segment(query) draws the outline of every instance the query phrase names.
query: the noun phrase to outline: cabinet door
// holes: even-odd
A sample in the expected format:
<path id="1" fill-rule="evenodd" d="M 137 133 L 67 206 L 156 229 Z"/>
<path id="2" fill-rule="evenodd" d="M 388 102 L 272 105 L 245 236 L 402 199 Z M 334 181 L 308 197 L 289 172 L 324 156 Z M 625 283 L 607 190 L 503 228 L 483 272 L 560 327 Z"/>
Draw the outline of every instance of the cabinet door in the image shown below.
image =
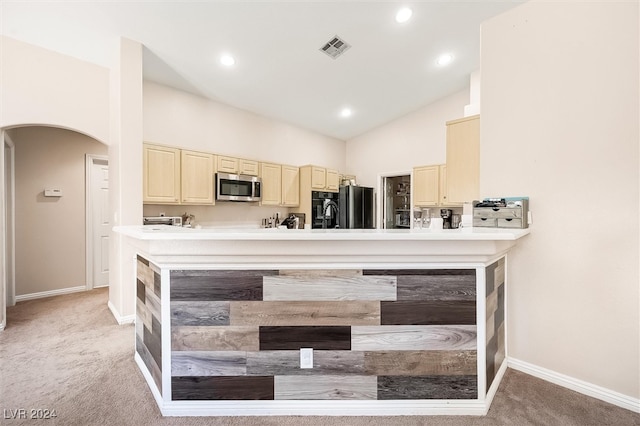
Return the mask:
<path id="1" fill-rule="evenodd" d="M 214 204 L 214 190 L 213 186 L 214 164 L 214 155 L 206 153 L 182 150 L 181 157 L 181 190 L 183 203 L 198 204 Z"/>
<path id="2" fill-rule="evenodd" d="M 268 163 L 260 163 L 260 175 L 262 179 L 262 196 L 261 205 L 280 205 L 281 201 L 282 188 L 281 177 L 281 165 Z"/>
<path id="3" fill-rule="evenodd" d="M 253 160 L 239 159 L 239 174 L 255 176 L 258 176 L 259 172 L 259 163 Z"/>
<path id="4" fill-rule="evenodd" d="M 217 158 L 217 171 L 224 173 L 237 174 L 239 169 L 239 160 L 233 157 L 221 156 L 219 155 Z"/>
<path id="5" fill-rule="evenodd" d="M 282 168 L 282 206 L 299 206 L 299 169 L 298 167 L 283 165 Z"/>
<path id="6" fill-rule="evenodd" d="M 312 166 L 311 171 L 311 185 L 312 189 L 317 190 L 324 190 L 326 187 L 326 169 L 320 167 Z"/>
<path id="7" fill-rule="evenodd" d="M 446 164 L 444 164 L 439 166 L 439 205 L 447 205 L 448 201 L 446 183 L 447 182 L 446 177 Z"/>
<path id="8" fill-rule="evenodd" d="M 340 191 L 339 190 L 339 175 L 338 171 L 329 169 L 326 169 L 326 187 L 327 191 L 336 192 Z"/>
<path id="9" fill-rule="evenodd" d="M 437 164 L 430 166 L 425 166 L 414 168 L 413 173 L 413 206 L 436 206 L 439 202 L 439 172 L 440 168 Z"/>
<path id="10" fill-rule="evenodd" d="M 472 201 L 479 198 L 479 163 L 480 121 L 479 116 L 475 116 L 447 122 L 447 137 L 446 160 L 447 168 L 446 187 L 447 205 L 458 204 Z"/>
<path id="11" fill-rule="evenodd" d="M 180 150 L 175 148 L 144 144 L 143 149 L 143 203 L 152 204 L 180 204 Z"/>

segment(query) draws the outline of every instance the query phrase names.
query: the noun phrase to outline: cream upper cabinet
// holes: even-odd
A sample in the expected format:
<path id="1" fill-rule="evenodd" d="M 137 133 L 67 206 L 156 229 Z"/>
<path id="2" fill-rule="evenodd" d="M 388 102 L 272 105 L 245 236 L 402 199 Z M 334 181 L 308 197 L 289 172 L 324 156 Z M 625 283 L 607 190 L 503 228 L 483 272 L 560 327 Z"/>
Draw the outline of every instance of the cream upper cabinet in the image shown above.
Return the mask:
<path id="1" fill-rule="evenodd" d="M 237 174 L 239 169 L 239 159 L 234 157 L 223 156 L 217 155 L 217 172 L 235 174 Z"/>
<path id="2" fill-rule="evenodd" d="M 339 173 L 338 171 L 317 166 L 304 166 L 302 167 L 310 173 L 310 184 L 311 190 L 334 192 L 338 192 L 339 188 Z"/>
<path id="3" fill-rule="evenodd" d="M 479 198 L 480 130 L 480 115 L 447 122 L 446 168 L 446 190 L 447 204 L 459 204 L 472 201 Z"/>
<path id="4" fill-rule="evenodd" d="M 181 158 L 179 149 L 149 144 L 143 144 L 143 202 L 151 204 L 180 204 L 180 182 Z"/>
<path id="5" fill-rule="evenodd" d="M 447 182 L 446 177 L 446 172 L 447 168 L 445 163 L 441 165 L 439 165 L 439 204 L 445 206 L 443 205 L 447 205 L 448 199 L 447 201 L 446 182 Z"/>
<path id="6" fill-rule="evenodd" d="M 282 196 L 282 186 L 281 165 L 269 163 L 260 163 L 260 176 L 262 179 L 262 194 L 261 205 L 280 205 Z"/>
<path id="7" fill-rule="evenodd" d="M 326 170 L 326 187 L 327 191 L 334 192 L 338 192 L 339 190 L 339 174 L 337 170 L 327 169 Z"/>
<path id="8" fill-rule="evenodd" d="M 300 187 L 299 182 L 299 168 L 293 166 L 281 165 L 281 176 L 282 188 L 281 192 L 282 200 L 282 205 L 288 207 L 299 206 L 300 201 L 299 200 Z"/>
<path id="9" fill-rule="evenodd" d="M 326 169 L 322 167 L 311 166 L 311 188 L 317 190 L 324 190 L 326 187 Z"/>
<path id="10" fill-rule="evenodd" d="M 258 161 L 242 159 L 238 159 L 239 164 L 238 165 L 239 174 L 245 175 L 258 176 L 259 174 L 259 163 Z"/>
<path id="11" fill-rule="evenodd" d="M 437 206 L 440 202 L 440 165 L 432 165 L 428 166 L 424 166 L 413 168 L 413 206 Z"/>
<path id="12" fill-rule="evenodd" d="M 214 204 L 214 155 L 212 154 L 185 150 L 181 150 L 181 202 L 187 204 Z"/>

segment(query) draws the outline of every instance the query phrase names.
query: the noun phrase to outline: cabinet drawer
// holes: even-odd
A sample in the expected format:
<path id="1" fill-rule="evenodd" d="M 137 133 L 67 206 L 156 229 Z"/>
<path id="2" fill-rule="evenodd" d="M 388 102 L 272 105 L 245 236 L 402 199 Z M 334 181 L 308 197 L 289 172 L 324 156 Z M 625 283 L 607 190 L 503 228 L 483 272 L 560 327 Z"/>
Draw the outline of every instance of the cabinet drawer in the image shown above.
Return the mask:
<path id="1" fill-rule="evenodd" d="M 522 219 L 516 218 L 498 218 L 497 221 L 497 226 L 500 228 L 522 228 Z"/>
<path id="2" fill-rule="evenodd" d="M 494 218 L 498 219 L 503 218 L 522 218 L 522 208 L 518 207 L 514 208 L 504 207 L 499 208 L 497 207 L 476 207 L 473 211 L 474 218 L 477 217 L 490 218 Z"/>
<path id="3" fill-rule="evenodd" d="M 474 216 L 473 221 L 473 227 L 496 227 L 498 221 L 494 218 L 480 217 Z"/>

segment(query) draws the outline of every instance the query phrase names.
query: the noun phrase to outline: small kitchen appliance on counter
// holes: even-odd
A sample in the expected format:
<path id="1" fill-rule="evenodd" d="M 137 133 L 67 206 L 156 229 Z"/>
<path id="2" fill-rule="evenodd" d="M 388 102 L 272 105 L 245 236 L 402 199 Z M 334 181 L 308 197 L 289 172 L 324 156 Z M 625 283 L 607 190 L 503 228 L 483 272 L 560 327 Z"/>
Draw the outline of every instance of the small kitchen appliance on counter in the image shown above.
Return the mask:
<path id="1" fill-rule="evenodd" d="M 528 197 L 510 198 L 486 198 L 482 201 L 473 201 L 473 227 L 479 227 L 510 228 L 519 228 L 523 229 L 528 227 L 529 221 Z"/>
<path id="2" fill-rule="evenodd" d="M 450 209 L 440 209 L 440 214 L 443 220 L 443 229 L 452 229 L 452 219 L 453 211 Z"/>
<path id="3" fill-rule="evenodd" d="M 165 225 L 178 226 L 182 226 L 182 217 L 164 216 L 147 216 L 143 218 L 143 225 Z"/>

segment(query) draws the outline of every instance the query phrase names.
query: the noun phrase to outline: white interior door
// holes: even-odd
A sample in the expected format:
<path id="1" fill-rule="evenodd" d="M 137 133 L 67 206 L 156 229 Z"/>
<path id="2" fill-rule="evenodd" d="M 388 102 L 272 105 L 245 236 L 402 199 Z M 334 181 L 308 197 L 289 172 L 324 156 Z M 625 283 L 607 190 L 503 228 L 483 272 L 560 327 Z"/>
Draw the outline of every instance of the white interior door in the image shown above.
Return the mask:
<path id="1" fill-rule="evenodd" d="M 108 160 L 104 157 L 91 156 L 90 173 L 90 213 L 91 228 L 89 241 L 91 246 L 91 256 L 88 256 L 91 266 L 90 266 L 92 287 L 100 287 L 109 285 L 109 234 L 110 232 L 108 196 L 109 185 L 108 180 L 109 175 Z"/>

